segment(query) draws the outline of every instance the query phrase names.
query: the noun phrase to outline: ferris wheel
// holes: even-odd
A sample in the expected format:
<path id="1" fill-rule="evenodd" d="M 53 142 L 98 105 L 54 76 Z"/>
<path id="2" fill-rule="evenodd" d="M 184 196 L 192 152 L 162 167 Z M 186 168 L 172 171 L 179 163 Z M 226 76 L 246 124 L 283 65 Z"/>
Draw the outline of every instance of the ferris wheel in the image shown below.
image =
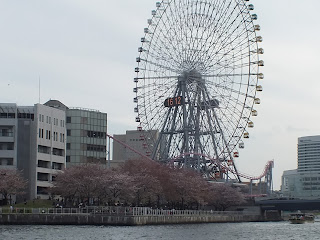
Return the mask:
<path id="1" fill-rule="evenodd" d="M 145 153 L 154 160 L 195 169 L 212 178 L 235 178 L 240 180 L 237 170 L 235 160 L 239 155 L 239 149 L 244 148 L 244 139 L 250 138 L 248 129 L 254 127 L 253 118 L 258 114 L 254 107 L 260 100 L 257 96 L 257 92 L 262 91 L 262 86 L 258 82 L 265 77 L 258 69 L 265 64 L 259 57 L 265 51 L 257 45 L 263 38 L 257 34 L 261 27 L 254 23 L 258 16 L 252 13 L 255 7 L 246 0 L 164 0 L 156 3 L 156 10 L 151 11 L 151 18 L 147 21 L 148 27 L 144 28 L 144 35 L 141 39 L 141 45 L 138 49 L 137 65 L 135 69 L 136 75 L 134 79 L 135 86 L 133 90 L 135 94 L 134 100 L 135 106 L 134 110 L 137 114 L 138 130 L 141 130 Z"/>

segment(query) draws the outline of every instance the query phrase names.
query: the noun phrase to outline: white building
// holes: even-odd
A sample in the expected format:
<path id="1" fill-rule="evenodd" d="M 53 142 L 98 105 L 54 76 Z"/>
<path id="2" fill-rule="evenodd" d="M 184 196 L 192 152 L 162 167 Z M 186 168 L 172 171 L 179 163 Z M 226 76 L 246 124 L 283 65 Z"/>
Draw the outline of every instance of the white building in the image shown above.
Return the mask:
<path id="1" fill-rule="evenodd" d="M 49 198 L 49 187 L 51 187 L 57 172 L 65 168 L 66 130 L 65 115 L 64 111 L 39 104 L 33 106 L 21 107 L 14 104 L 0 104 L 0 167 L 5 168 L 13 168 L 23 170 L 24 177 L 28 180 L 27 199 L 42 198 Z"/>
<path id="2" fill-rule="evenodd" d="M 305 198 L 320 198 L 320 136 L 308 136 L 306 137 L 300 137 L 298 140 L 298 146 L 297 150 L 298 160 L 298 168 L 295 170 L 286 171 L 283 173 L 281 190 L 283 195 L 288 197 Z"/>

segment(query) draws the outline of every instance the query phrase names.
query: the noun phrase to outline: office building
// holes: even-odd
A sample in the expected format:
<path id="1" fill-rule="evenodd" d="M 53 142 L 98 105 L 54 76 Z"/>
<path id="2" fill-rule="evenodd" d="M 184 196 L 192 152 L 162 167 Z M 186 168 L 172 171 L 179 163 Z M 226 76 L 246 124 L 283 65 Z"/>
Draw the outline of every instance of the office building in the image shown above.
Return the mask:
<path id="1" fill-rule="evenodd" d="M 281 190 L 283 195 L 288 197 L 303 198 L 320 198 L 320 136 L 308 136 L 306 137 L 301 137 L 298 139 L 297 154 L 297 160 L 298 165 L 297 169 L 293 170 L 286 171 L 283 173 Z"/>
<path id="2" fill-rule="evenodd" d="M 1 131 L 0 144 L 0 155 L 1 163 L 0 167 L 22 170 L 24 176 L 28 181 L 28 186 L 26 198 L 30 199 L 39 198 L 50 198 L 49 190 L 55 177 L 59 170 L 65 169 L 65 151 L 66 141 L 65 112 L 58 109 L 55 109 L 39 104 L 24 107 L 10 104 L 0 104 L 0 127 Z"/>
<path id="3" fill-rule="evenodd" d="M 66 128 L 67 133 L 66 156 L 67 167 L 75 165 L 90 163 L 97 163 L 106 164 L 106 145 L 107 123 L 107 114 L 96 110 L 81 108 L 71 108 L 66 106 L 57 100 L 50 100 L 44 104 L 53 108 L 57 108 L 66 112 Z"/>

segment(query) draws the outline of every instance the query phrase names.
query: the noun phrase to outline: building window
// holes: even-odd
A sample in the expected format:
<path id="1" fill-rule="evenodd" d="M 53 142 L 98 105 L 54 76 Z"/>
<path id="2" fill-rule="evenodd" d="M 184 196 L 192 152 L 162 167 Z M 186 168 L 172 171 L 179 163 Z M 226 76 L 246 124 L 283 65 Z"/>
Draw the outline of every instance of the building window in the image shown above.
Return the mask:
<path id="1" fill-rule="evenodd" d="M 46 195 L 48 195 L 48 188 L 47 187 L 43 187 L 37 186 L 37 194 Z"/>
<path id="2" fill-rule="evenodd" d="M 49 174 L 47 173 L 42 173 L 38 172 L 38 174 L 36 175 L 38 175 L 37 179 L 38 181 L 42 181 L 46 182 L 49 181 Z"/>
<path id="3" fill-rule="evenodd" d="M 49 117 L 49 124 L 51 124 L 51 117 Z"/>
<path id="4" fill-rule="evenodd" d="M 71 144 L 69 143 L 67 143 L 66 146 L 67 150 L 71 150 L 70 149 Z"/>
<path id="5" fill-rule="evenodd" d="M 67 131 L 67 136 L 71 136 L 71 130 L 69 128 Z"/>
<path id="6" fill-rule="evenodd" d="M 70 162 L 70 156 L 66 156 L 66 162 Z"/>
<path id="7" fill-rule="evenodd" d="M 15 118 L 15 113 L 8 113 L 8 118 Z"/>
<path id="8" fill-rule="evenodd" d="M 49 137 L 48 130 L 46 130 L 46 139 L 50 138 Z"/>
<path id="9" fill-rule="evenodd" d="M 0 142 L 0 151 L 3 150 L 14 150 L 14 143 L 4 142 Z"/>
<path id="10" fill-rule="evenodd" d="M 0 113 L 0 118 L 7 118 L 7 113 Z"/>
<path id="11" fill-rule="evenodd" d="M 50 122 L 49 121 L 49 117 L 47 115 L 46 117 L 46 123 Z"/>
<path id="12" fill-rule="evenodd" d="M 37 166 L 41 168 L 49 168 L 49 163 L 51 162 L 40 160 L 38 160 L 38 165 Z"/>
<path id="13" fill-rule="evenodd" d="M 41 128 L 39 128 L 39 138 L 41 138 Z"/>
<path id="14" fill-rule="evenodd" d="M 63 134 L 63 144 L 65 141 L 65 134 Z"/>
<path id="15" fill-rule="evenodd" d="M 71 123 L 71 117 L 67 117 L 66 121 L 67 123 Z"/>
<path id="16" fill-rule="evenodd" d="M 0 137 L 13 137 L 13 127 L 0 127 Z"/>
<path id="17" fill-rule="evenodd" d="M 38 151 L 39 153 L 50 154 L 50 147 L 42 146 L 43 145 L 38 145 Z"/>
<path id="18" fill-rule="evenodd" d="M 64 152 L 63 149 L 53 148 L 52 150 L 52 154 L 58 156 L 64 156 Z"/>
<path id="19" fill-rule="evenodd" d="M 11 166 L 13 165 L 13 158 L 0 158 L 0 165 L 4 165 Z"/>
<path id="20" fill-rule="evenodd" d="M 62 170 L 62 163 L 60 163 L 52 162 L 52 169 L 58 170 Z"/>

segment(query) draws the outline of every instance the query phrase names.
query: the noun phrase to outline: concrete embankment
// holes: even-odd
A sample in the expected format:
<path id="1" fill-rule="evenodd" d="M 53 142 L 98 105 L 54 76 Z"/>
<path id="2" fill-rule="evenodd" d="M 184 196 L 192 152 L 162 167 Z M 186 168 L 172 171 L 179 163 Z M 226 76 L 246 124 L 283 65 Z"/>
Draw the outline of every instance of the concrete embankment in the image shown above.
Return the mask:
<path id="1" fill-rule="evenodd" d="M 137 208 L 132 211 L 101 211 L 81 212 L 67 211 L 67 213 L 63 212 L 54 212 L 49 210 L 36 213 L 32 212 L 24 213 L 0 213 L 0 224 L 5 224 L 20 225 L 24 224 L 45 225 L 125 225 L 129 226 L 140 225 L 170 224 L 203 223 L 215 223 L 238 222 L 254 222 L 270 220 L 282 220 L 280 219 L 267 219 L 265 215 L 261 215 L 257 213 L 229 212 L 219 212 L 187 211 L 166 211 L 138 209 Z"/>
<path id="2" fill-rule="evenodd" d="M 196 223 L 212 223 L 235 222 L 250 222 L 261 221 L 265 220 L 261 216 L 255 215 L 223 215 L 201 216 L 113 216 L 101 215 L 79 214 L 68 215 L 64 214 L 16 214 L 0 214 L 0 224 L 30 224 L 65 225 L 133 225 L 141 225 L 164 224 L 173 224 Z"/>

